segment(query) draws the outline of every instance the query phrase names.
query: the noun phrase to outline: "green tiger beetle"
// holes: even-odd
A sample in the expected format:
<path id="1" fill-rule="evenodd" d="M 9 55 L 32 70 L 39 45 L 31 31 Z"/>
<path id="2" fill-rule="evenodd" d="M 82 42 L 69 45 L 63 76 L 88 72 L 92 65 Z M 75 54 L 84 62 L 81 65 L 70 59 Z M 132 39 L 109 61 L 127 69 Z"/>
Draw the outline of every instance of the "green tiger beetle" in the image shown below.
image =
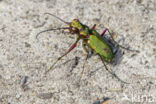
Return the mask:
<path id="1" fill-rule="evenodd" d="M 86 53 L 87 53 L 86 60 L 88 59 L 88 55 L 90 51 L 91 50 L 101 58 L 102 62 L 103 63 L 106 70 L 116 78 L 120 81 L 124 83 L 128 83 L 123 81 L 118 77 L 118 76 L 107 68 L 106 63 L 106 62 L 109 63 L 113 62 L 115 55 L 115 53 L 113 53 L 112 47 L 111 47 L 106 39 L 106 38 L 103 37 L 107 30 L 111 37 L 112 41 L 120 47 L 127 50 L 131 51 L 135 51 L 133 50 L 128 49 L 130 48 L 126 48 L 118 44 L 114 39 L 111 33 L 107 27 L 100 35 L 95 29 L 96 25 L 95 23 L 91 29 L 87 26 L 83 24 L 77 19 L 73 19 L 72 22 L 67 22 L 60 18 L 54 15 L 49 13 L 44 13 L 50 15 L 54 17 L 68 25 L 68 27 L 56 28 L 46 30 L 42 31 L 37 34 L 36 39 L 38 36 L 38 35 L 44 32 L 55 30 L 69 30 L 69 33 L 74 34 L 78 35 L 77 36 L 75 43 L 70 47 L 68 51 L 61 56 L 57 58 L 57 59 L 53 64 L 47 71 L 47 72 L 53 69 L 54 65 L 60 60 L 74 49 L 79 41 L 80 40 L 82 40 L 82 46 Z M 84 71 L 85 62 L 84 61 L 83 69 L 81 73 L 81 75 L 80 80 L 82 76 Z"/>

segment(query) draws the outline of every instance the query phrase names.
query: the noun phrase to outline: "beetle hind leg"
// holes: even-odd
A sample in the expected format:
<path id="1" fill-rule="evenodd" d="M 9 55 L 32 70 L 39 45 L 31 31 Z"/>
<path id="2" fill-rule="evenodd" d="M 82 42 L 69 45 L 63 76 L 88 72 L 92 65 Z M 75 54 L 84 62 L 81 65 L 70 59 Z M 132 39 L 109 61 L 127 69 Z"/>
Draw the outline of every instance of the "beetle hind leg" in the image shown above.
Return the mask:
<path id="1" fill-rule="evenodd" d="M 113 76 L 121 82 L 126 84 L 130 84 L 122 80 L 114 73 L 108 69 L 102 57 L 99 55 L 101 59 L 103 64 L 104 64 L 105 69 Z"/>
<path id="2" fill-rule="evenodd" d="M 140 52 L 137 50 L 132 50 L 121 45 L 117 42 L 115 40 L 113 37 L 112 33 L 110 32 L 108 28 L 107 28 L 102 32 L 101 36 L 103 36 L 107 30 L 112 39 L 112 41 L 120 47 L 126 50 L 134 52 Z"/>

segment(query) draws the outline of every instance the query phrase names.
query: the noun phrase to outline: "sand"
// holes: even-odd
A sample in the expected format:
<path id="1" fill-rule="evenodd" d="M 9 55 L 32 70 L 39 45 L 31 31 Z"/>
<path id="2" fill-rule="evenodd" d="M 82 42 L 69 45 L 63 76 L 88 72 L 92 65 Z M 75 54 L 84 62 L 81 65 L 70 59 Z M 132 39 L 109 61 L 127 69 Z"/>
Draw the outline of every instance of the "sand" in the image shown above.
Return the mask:
<path id="1" fill-rule="evenodd" d="M 0 104 L 99 104 L 108 99 L 107 104 L 133 104 L 138 103 L 143 104 L 156 103 L 156 0 L 0 0 L 0 80 Z M 98 56 L 94 55 L 87 60 L 84 73 L 81 82 L 79 80 L 86 54 L 82 48 L 81 41 L 78 43 L 76 48 L 69 54 L 56 64 L 53 71 L 49 71 L 46 75 L 45 73 L 48 69 L 60 55 L 64 54 L 75 41 L 75 35 L 70 34 L 66 31 L 54 31 L 43 33 L 36 40 L 36 35 L 41 31 L 52 28 L 63 27 L 67 25 L 53 17 L 48 15 L 44 15 L 46 12 L 54 14 L 59 17 L 68 22 L 70 22 L 75 18 L 79 19 L 82 23 L 91 27 L 95 24 L 97 24 L 96 29 L 100 34 L 106 26 L 108 28 L 115 33 L 114 38 L 119 44 L 134 50 L 139 50 L 139 53 L 128 51 L 120 48 L 116 56 L 116 65 L 108 64 L 108 68 L 112 70 L 121 79 L 129 83 L 129 84 L 122 83 L 115 78 L 110 74 L 106 70 Z"/>

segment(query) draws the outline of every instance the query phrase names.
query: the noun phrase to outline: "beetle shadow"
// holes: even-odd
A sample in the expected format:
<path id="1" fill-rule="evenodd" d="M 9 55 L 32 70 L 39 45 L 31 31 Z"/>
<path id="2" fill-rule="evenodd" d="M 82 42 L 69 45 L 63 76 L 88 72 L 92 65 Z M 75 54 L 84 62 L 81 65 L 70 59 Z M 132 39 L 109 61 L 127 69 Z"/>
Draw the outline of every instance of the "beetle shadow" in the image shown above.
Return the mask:
<path id="1" fill-rule="evenodd" d="M 123 58 L 124 53 L 125 52 L 121 50 L 120 46 L 118 46 L 118 45 L 114 43 L 114 41 L 110 39 L 111 38 L 106 36 L 104 37 L 112 50 L 114 55 L 114 59 L 110 64 L 114 66 L 117 65 L 119 65 L 121 62 Z"/>
<path id="2" fill-rule="evenodd" d="M 69 63 L 71 63 L 71 64 L 70 72 L 72 72 L 75 67 L 76 69 L 76 67 L 79 63 L 80 57 L 76 56 L 74 58 L 67 60 L 64 62 L 55 66 L 54 68 L 57 68 Z M 70 62 L 74 62 L 72 63 Z"/>
<path id="3" fill-rule="evenodd" d="M 114 66 L 119 65 L 123 59 L 124 51 L 121 50 L 120 47 L 117 47 L 117 53 L 116 51 L 115 56 L 113 62 L 111 64 Z"/>

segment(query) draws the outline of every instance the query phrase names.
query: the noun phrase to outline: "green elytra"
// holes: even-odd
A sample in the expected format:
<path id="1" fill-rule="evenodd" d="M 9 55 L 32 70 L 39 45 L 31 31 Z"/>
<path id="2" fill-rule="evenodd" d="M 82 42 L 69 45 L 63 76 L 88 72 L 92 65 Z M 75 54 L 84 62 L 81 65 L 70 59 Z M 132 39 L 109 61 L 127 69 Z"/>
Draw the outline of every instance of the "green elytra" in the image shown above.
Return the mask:
<path id="1" fill-rule="evenodd" d="M 103 36 L 104 35 L 106 31 L 108 31 L 113 41 L 119 46 L 124 49 L 129 50 L 129 49 L 122 46 L 117 43 L 112 36 L 108 29 L 105 29 L 101 35 L 95 30 L 95 25 L 90 29 L 89 27 L 83 24 L 77 19 L 72 20 L 72 22 L 66 22 L 60 18 L 54 15 L 49 13 L 44 13 L 51 15 L 56 18 L 68 25 L 70 27 L 64 27 L 60 28 L 50 29 L 39 32 L 36 37 L 37 39 L 38 35 L 44 32 L 55 30 L 68 29 L 71 34 L 76 34 L 77 36 L 77 38 L 74 44 L 70 47 L 68 51 L 57 59 L 50 67 L 46 72 L 46 73 L 50 70 L 52 70 L 55 64 L 60 60 L 74 49 L 79 41 L 80 40 L 82 40 L 82 46 L 83 48 L 86 52 L 87 53 L 86 60 L 88 59 L 89 49 L 93 50 L 95 54 L 97 54 L 101 59 L 107 71 L 115 77 L 120 81 L 124 83 L 127 83 L 123 81 L 114 73 L 109 70 L 108 69 L 105 63 L 106 62 L 110 63 L 111 62 L 114 60 L 114 54 L 111 47 L 108 43 Z M 83 66 L 83 72 L 82 70 L 81 75 L 80 80 L 82 76 L 82 75 L 84 71 L 85 62 Z M 130 51 L 132 51 L 131 49 Z"/>

